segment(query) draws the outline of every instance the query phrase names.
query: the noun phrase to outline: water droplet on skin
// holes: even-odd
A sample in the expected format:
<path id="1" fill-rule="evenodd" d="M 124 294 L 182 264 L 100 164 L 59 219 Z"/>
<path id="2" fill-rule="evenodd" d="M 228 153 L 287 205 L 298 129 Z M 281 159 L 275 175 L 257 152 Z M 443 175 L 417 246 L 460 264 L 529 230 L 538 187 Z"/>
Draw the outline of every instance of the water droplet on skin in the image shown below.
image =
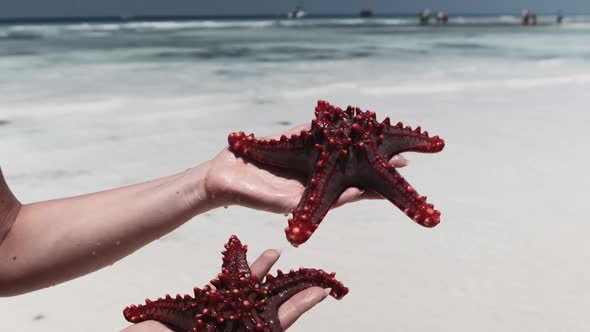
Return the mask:
<path id="1" fill-rule="evenodd" d="M 96 251 L 92 251 L 92 255 L 95 256 L 96 256 Z"/>
<path id="2" fill-rule="evenodd" d="M 115 244 L 117 246 L 119 246 L 121 242 L 122 241 L 117 240 Z"/>

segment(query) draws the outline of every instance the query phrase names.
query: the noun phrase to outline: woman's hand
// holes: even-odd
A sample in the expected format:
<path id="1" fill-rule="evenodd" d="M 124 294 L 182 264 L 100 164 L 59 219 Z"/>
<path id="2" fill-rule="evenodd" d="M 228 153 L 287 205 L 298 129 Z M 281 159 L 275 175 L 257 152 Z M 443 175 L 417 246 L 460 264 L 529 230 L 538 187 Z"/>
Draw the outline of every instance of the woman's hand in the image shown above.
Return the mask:
<path id="1" fill-rule="evenodd" d="M 170 232 L 195 216 L 216 207 L 237 204 L 252 208 L 280 213 L 288 213 L 297 205 L 304 190 L 304 179 L 286 171 L 270 167 L 259 166 L 237 157 L 226 148 L 219 155 L 206 163 L 174 175 L 137 184 L 84 195 L 20 205 L 0 176 L 0 205 L 0 296 L 12 296 L 54 285 L 108 266 L 152 241 Z M 340 205 L 363 198 L 376 198 L 380 196 L 349 187 L 341 196 L 336 205 Z M 408 162 L 400 156 L 396 156 L 389 162 L 399 168 Z M 309 128 L 301 126 L 284 133 L 288 135 Z"/>
<path id="2" fill-rule="evenodd" d="M 298 319 L 305 313 L 322 301 L 329 295 L 329 291 L 323 289 L 319 287 L 312 287 L 296 294 L 279 307 L 278 315 L 282 328 L 286 330 Z M 280 257 L 280 250 L 268 249 L 259 256 L 254 263 L 250 265 L 251 272 L 257 276 L 261 281 L 267 275 L 272 267 Z M 171 332 L 171 330 L 163 324 L 156 321 L 148 321 L 136 324 L 125 329 L 121 332 Z"/>
<path id="3" fill-rule="evenodd" d="M 213 159 L 209 163 L 209 168 L 205 182 L 205 191 L 223 205 L 240 205 L 251 208 L 279 213 L 288 213 L 297 206 L 305 188 L 305 180 L 292 172 L 277 168 L 261 166 L 238 157 L 226 147 Z M 340 197 L 336 204 L 338 206 L 364 198 L 380 198 L 380 196 L 354 188 L 348 188 Z M 408 161 L 400 155 L 395 155 L 389 163 L 399 168 L 407 165 Z M 279 137 L 283 135 L 289 136 L 294 133 L 309 129 L 309 125 L 302 125 L 275 136 Z"/>

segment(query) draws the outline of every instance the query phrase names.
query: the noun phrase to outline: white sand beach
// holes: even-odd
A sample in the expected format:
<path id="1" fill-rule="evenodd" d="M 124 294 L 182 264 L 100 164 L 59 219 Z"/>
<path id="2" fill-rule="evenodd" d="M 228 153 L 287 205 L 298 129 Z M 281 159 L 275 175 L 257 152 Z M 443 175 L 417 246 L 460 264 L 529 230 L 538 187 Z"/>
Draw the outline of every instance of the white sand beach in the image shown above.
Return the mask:
<path id="1" fill-rule="evenodd" d="M 335 272 L 351 291 L 342 301 L 327 300 L 295 324 L 290 331 L 586 331 L 590 325 L 590 245 L 587 239 L 590 227 L 587 216 L 590 160 L 587 153 L 590 94 L 590 71 L 587 59 L 570 59 L 563 55 L 550 59 L 511 60 L 466 53 L 404 62 L 367 58 L 339 61 L 256 64 L 255 69 L 237 62 L 184 64 L 93 64 L 56 65 L 55 87 L 45 75 L 50 69 L 28 70 L 11 84 L 6 78 L 0 80 L 0 121 L 0 162 L 7 180 L 21 201 L 30 202 L 91 192 L 142 181 L 178 172 L 210 159 L 226 144 L 227 134 L 235 129 L 267 136 L 311 120 L 316 101 L 321 98 L 342 106 L 351 104 L 376 111 L 380 120 L 386 116 L 440 135 L 448 144 L 443 152 L 433 155 L 407 154 L 412 164 L 399 172 L 442 212 L 441 224 L 433 229 L 420 228 L 388 201 L 365 201 L 332 210 L 309 242 L 296 250 L 284 238 L 287 217 L 233 206 L 200 215 L 177 230 L 107 268 L 73 281 L 19 297 L 0 299 L 0 331 L 116 331 L 128 325 L 121 313 L 125 306 L 170 293 L 185 293 L 208 282 L 219 271 L 222 246 L 233 233 L 248 245 L 251 259 L 267 248 L 283 248 L 283 255 L 276 268 L 316 267 Z M 532 35 L 515 37 L 534 41 L 527 50 L 544 47 L 542 42 L 578 37 Z M 16 78 L 17 59 L 0 60 L 2 70 Z M 245 73 L 229 79 L 212 74 L 221 69 Z M 499 44 L 503 33 L 486 35 L 485 44 Z M 439 36 L 435 38 L 464 40 L 464 36 Z M 587 43 L 575 51 L 590 54 Z"/>

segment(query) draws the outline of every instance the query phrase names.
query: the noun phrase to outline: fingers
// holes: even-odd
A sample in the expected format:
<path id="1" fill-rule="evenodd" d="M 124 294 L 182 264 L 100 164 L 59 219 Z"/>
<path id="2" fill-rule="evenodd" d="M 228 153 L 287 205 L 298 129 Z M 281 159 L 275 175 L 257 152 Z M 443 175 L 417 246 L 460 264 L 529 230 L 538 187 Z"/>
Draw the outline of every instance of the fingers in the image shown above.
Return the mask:
<path id="1" fill-rule="evenodd" d="M 122 330 L 121 332 L 172 332 L 172 330 L 167 327 L 163 324 L 159 322 L 150 320 L 151 321 L 146 321 L 136 324 L 133 325 Z"/>
<path id="2" fill-rule="evenodd" d="M 267 249 L 260 255 L 250 267 L 251 273 L 257 276 L 259 280 L 263 280 L 263 279 L 269 272 L 272 267 L 280 257 L 281 251 L 280 249 Z M 212 289 L 216 289 L 214 285 L 208 284 Z"/>
<path id="3" fill-rule="evenodd" d="M 298 318 L 317 304 L 324 300 L 328 295 L 330 291 L 317 287 L 311 287 L 295 295 L 283 304 L 279 309 L 278 313 L 279 319 L 284 330 L 288 329 Z"/>
<path id="4" fill-rule="evenodd" d="M 341 195 L 336 202 L 333 207 L 338 207 L 351 202 L 358 201 L 362 196 L 365 190 L 361 190 L 357 188 L 351 187 L 352 188 L 347 188 Z"/>
<path id="5" fill-rule="evenodd" d="M 280 257 L 281 251 L 278 249 L 267 249 L 262 253 L 250 267 L 252 273 L 258 277 L 261 280 L 267 275 L 272 267 Z"/>
<path id="6" fill-rule="evenodd" d="M 390 159 L 388 163 L 391 165 L 392 165 L 397 168 L 401 168 L 406 166 L 410 163 L 409 162 L 406 158 L 401 155 L 395 155 Z"/>
<path id="7" fill-rule="evenodd" d="M 356 188 L 347 188 L 341 195 L 333 207 L 338 207 L 348 203 L 354 202 L 363 199 L 379 199 L 383 198 L 379 195 L 370 191 L 367 191 Z M 397 168 L 401 168 L 406 166 L 410 163 L 406 158 L 401 155 L 395 155 L 387 162 Z"/>
<path id="8" fill-rule="evenodd" d="M 282 326 L 285 330 L 291 326 L 299 317 L 323 300 L 329 295 L 329 291 L 318 287 L 311 287 L 295 295 L 287 301 L 279 308 L 278 315 Z M 252 273 L 262 280 L 279 258 L 280 257 L 281 251 L 277 249 L 268 249 L 262 253 L 250 267 Z"/>

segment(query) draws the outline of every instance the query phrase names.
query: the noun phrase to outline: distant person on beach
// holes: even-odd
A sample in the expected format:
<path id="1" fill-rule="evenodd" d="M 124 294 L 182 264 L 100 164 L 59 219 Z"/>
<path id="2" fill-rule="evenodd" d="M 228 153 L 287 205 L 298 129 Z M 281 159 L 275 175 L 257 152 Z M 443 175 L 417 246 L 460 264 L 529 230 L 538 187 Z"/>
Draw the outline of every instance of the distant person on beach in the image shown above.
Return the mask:
<path id="1" fill-rule="evenodd" d="M 537 15 L 534 13 L 530 12 L 530 11 L 525 9 L 522 13 L 522 25 L 526 25 L 524 26 L 531 25 L 537 25 Z"/>
<path id="2" fill-rule="evenodd" d="M 530 14 L 528 10 L 526 9 L 522 11 L 522 25 L 529 25 L 530 23 Z"/>
<path id="3" fill-rule="evenodd" d="M 279 170 L 260 167 L 236 157 L 228 148 L 224 148 L 216 157 L 200 165 L 177 174 L 142 183 L 80 196 L 26 204 L 21 204 L 9 188 L 0 169 L 0 296 L 14 296 L 52 286 L 87 274 L 112 264 L 151 242 L 174 230 L 192 218 L 209 210 L 223 206 L 236 205 L 277 213 L 286 213 L 296 206 L 304 190 L 303 180 Z M 286 329 L 304 313 L 328 296 L 325 290 L 314 286 L 293 297 L 278 309 L 281 325 Z M 279 258 L 279 251 L 268 249 L 252 265 L 252 272 L 264 276 Z M 373 195 L 351 188 L 343 193 L 338 201 L 339 205 L 365 198 L 377 198 Z M 151 331 L 170 331 L 163 325 L 153 320 L 126 328 L 126 332 Z M 396 167 L 403 167 L 408 163 L 402 156 L 394 156 L 389 162 Z M 307 128 L 303 126 L 283 134 L 289 135 Z M 190 259 L 198 259 L 198 253 L 194 254 Z M 244 227 L 248 226 L 248 221 L 243 219 Z"/>
<path id="4" fill-rule="evenodd" d="M 448 15 L 443 11 L 438 11 L 436 17 L 437 23 L 440 24 L 446 24 L 448 21 Z"/>
<path id="5" fill-rule="evenodd" d="M 429 24 L 430 16 L 430 11 L 427 7 L 426 9 L 423 9 L 419 14 L 419 21 L 421 25 L 427 25 Z"/>
<path id="6" fill-rule="evenodd" d="M 560 11 L 558 11 L 556 18 L 556 22 L 557 24 L 561 24 L 563 21 L 563 13 Z"/>

